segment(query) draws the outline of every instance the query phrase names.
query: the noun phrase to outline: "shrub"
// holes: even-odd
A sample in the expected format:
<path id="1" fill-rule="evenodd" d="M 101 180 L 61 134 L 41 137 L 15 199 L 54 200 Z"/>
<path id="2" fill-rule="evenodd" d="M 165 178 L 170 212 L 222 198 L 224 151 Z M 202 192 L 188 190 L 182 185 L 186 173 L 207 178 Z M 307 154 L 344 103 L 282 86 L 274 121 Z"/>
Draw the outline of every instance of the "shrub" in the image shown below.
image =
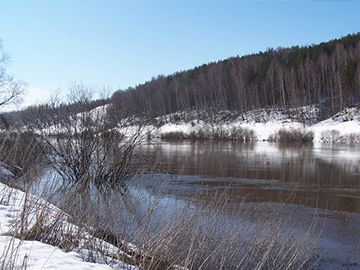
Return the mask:
<path id="1" fill-rule="evenodd" d="M 360 144 L 360 133 L 352 133 L 346 136 L 347 143 L 352 144 Z"/>
<path id="2" fill-rule="evenodd" d="M 215 140 L 219 141 L 226 140 L 229 138 L 229 134 L 228 133 L 224 128 L 223 126 L 219 126 L 215 127 L 212 127 L 211 132 L 212 139 Z"/>
<path id="3" fill-rule="evenodd" d="M 321 140 L 323 143 L 334 144 L 359 144 L 360 142 L 360 133 L 353 133 L 346 135 L 340 135 L 340 132 L 336 130 L 326 130 L 321 133 Z"/>
<path id="4" fill-rule="evenodd" d="M 311 131 L 300 130 L 294 129 L 289 130 L 285 129 L 280 129 L 274 134 L 269 136 L 268 141 L 272 142 L 287 143 L 310 143 L 313 141 L 314 137 L 314 133 Z"/>
<path id="5" fill-rule="evenodd" d="M 210 133 L 209 129 L 205 128 L 200 128 L 199 130 L 198 128 L 197 134 L 197 138 L 201 140 L 206 140 L 204 139 L 210 138 Z"/>
<path id="6" fill-rule="evenodd" d="M 192 130 L 189 135 L 189 139 L 194 140 L 204 140 L 211 139 L 211 137 L 210 130 L 206 128 L 200 128 L 196 130 Z"/>
<path id="7" fill-rule="evenodd" d="M 184 139 L 184 135 L 182 131 L 174 131 L 172 132 L 162 133 L 161 135 L 161 139 L 164 140 L 180 140 Z"/>
<path id="8" fill-rule="evenodd" d="M 254 131 L 248 128 L 240 127 L 233 127 L 231 130 L 230 135 L 230 139 L 235 140 L 241 142 L 247 142 L 255 140 L 256 137 Z"/>
<path id="9" fill-rule="evenodd" d="M 340 132 L 336 130 L 326 130 L 321 133 L 321 139 L 323 143 L 339 143 L 340 141 Z"/>
<path id="10" fill-rule="evenodd" d="M 188 138 L 192 140 L 207 140 L 212 139 L 216 141 L 234 140 L 240 142 L 247 142 L 254 141 L 256 138 L 254 131 L 248 128 L 238 127 L 233 127 L 230 132 L 225 129 L 224 127 L 220 126 L 216 127 L 212 127 L 212 129 L 211 130 L 207 128 L 200 128 L 196 130 L 192 130 L 189 135 Z"/>
<path id="11" fill-rule="evenodd" d="M 189 134 L 188 138 L 191 140 L 197 140 L 197 131 L 195 130 L 191 130 L 191 132 Z"/>
<path id="12" fill-rule="evenodd" d="M 79 113 L 75 111 L 65 111 L 63 114 L 64 120 L 51 128 L 53 136 L 49 137 L 48 130 L 37 127 L 36 131 L 42 143 L 46 145 L 48 150 L 46 154 L 47 161 L 51 168 L 58 174 L 65 185 L 69 185 L 80 191 L 78 195 L 85 198 L 87 193 L 94 187 L 101 191 L 104 191 L 112 188 L 126 191 L 126 182 L 137 172 L 139 166 L 137 166 L 132 163 L 134 151 L 145 139 L 145 135 L 142 124 L 138 126 L 126 134 L 120 132 L 115 129 L 109 130 L 107 121 L 101 111 Z M 72 102 L 82 106 L 87 107 L 90 101 L 82 98 L 83 94 L 80 87 L 79 93 L 75 92 L 72 98 L 67 102 Z M 53 112 L 62 106 L 62 103 L 53 103 L 51 106 Z M 56 118 L 57 115 L 48 114 L 50 118 Z M 57 134 L 61 134 L 60 138 Z"/>

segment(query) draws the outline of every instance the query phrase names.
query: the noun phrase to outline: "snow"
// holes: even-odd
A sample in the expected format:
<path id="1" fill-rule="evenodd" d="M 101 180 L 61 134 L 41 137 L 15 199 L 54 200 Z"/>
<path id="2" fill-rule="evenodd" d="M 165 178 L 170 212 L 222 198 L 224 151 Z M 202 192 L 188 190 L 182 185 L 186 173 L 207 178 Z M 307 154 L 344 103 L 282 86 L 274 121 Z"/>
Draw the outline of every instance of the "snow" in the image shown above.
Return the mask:
<path id="1" fill-rule="evenodd" d="M 182 132 L 187 135 L 190 134 L 190 133 L 193 129 L 192 125 L 190 123 L 180 124 L 180 125 L 169 123 L 170 124 L 166 124 L 159 128 L 158 132 L 161 134 L 163 134 L 171 132 Z"/>
<path id="2" fill-rule="evenodd" d="M 111 258 L 107 261 L 111 263 L 106 265 L 104 260 L 97 259 L 96 263 L 87 262 L 83 260 L 86 255 L 86 250 L 78 251 L 66 252 L 57 247 L 36 241 L 26 241 L 9 236 L 9 232 L 13 229 L 16 221 L 22 211 L 24 204 L 26 194 L 19 190 L 10 187 L 0 182 L 0 267 L 3 269 L 11 268 L 12 269 L 98 269 L 138 269 Z M 117 248 L 99 239 L 96 239 L 100 244 L 105 245 L 108 251 L 119 252 Z M 32 195 L 28 195 L 27 199 L 33 200 L 37 200 L 36 203 L 45 203 L 45 201 Z M 54 211 L 62 211 L 50 204 L 46 204 Z M 67 224 L 67 226 L 77 227 L 72 224 Z M 7 263 L 14 263 L 11 266 Z"/>
<path id="3" fill-rule="evenodd" d="M 349 143 L 345 137 L 353 134 L 358 134 L 359 136 L 356 142 L 360 144 L 360 108 L 350 107 L 344 109 L 333 116 L 320 122 L 316 120 L 319 110 L 317 106 L 313 105 L 290 109 L 272 108 L 250 110 L 246 112 L 220 111 L 214 114 L 203 111 L 178 112 L 158 117 L 152 120 L 158 124 L 150 123 L 146 125 L 140 124 L 142 120 L 134 116 L 122 119 L 118 126 L 117 130 L 129 137 L 140 132 L 145 139 L 147 134 L 151 133 L 151 137 L 158 139 L 164 134 L 174 132 L 182 132 L 186 138 L 193 132 L 202 129 L 222 128 L 226 133 L 230 133 L 231 129 L 235 127 L 247 128 L 254 131 L 255 137 L 257 141 L 267 141 L 269 137 L 281 129 L 292 130 L 310 131 L 314 133 L 314 143 L 330 143 L 322 139 L 322 133 L 326 131 L 335 131 L 339 132 L 339 136 L 343 136 L 346 139 L 341 140 L 341 143 Z M 77 116 L 88 115 L 95 119 L 104 119 L 109 105 L 103 105 L 85 113 L 81 113 Z M 46 134 L 52 134 L 58 132 L 65 131 L 61 126 L 53 125 L 42 131 Z"/>
<path id="4" fill-rule="evenodd" d="M 330 118 L 320 122 L 312 126 L 311 129 L 314 133 L 315 136 L 314 141 L 317 142 L 323 142 L 321 139 L 321 134 L 325 131 L 334 130 L 339 132 L 340 136 L 344 136 L 352 134 L 360 134 L 360 110 L 355 108 L 347 108 Z"/>
<path id="5" fill-rule="evenodd" d="M 288 112 L 276 109 L 272 109 L 252 110 L 244 113 L 235 118 L 231 112 L 220 112 L 214 116 L 212 120 L 206 119 L 194 120 L 197 116 L 206 113 L 192 112 L 180 112 L 156 118 L 165 124 L 157 128 L 152 125 L 145 126 L 144 130 L 150 130 L 153 137 L 158 138 L 163 134 L 174 132 L 182 132 L 186 138 L 192 132 L 201 129 L 210 129 L 219 127 L 229 133 L 233 127 L 238 127 L 247 128 L 254 131 L 257 141 L 267 141 L 270 135 L 274 135 L 279 129 L 309 131 L 314 132 L 314 143 L 327 143 L 321 139 L 323 131 L 330 131 L 334 130 L 339 132 L 340 136 L 347 136 L 351 134 L 358 134 L 360 137 L 360 109 L 354 108 L 347 108 L 330 118 L 320 122 L 316 122 L 317 107 L 313 106 L 292 109 Z M 134 130 L 134 126 L 129 125 L 126 130 Z M 301 112 L 302 117 L 300 118 L 295 114 Z M 229 115 L 228 119 L 224 119 L 223 115 Z M 181 118 L 178 121 L 170 120 L 175 118 Z"/>
<path id="6" fill-rule="evenodd" d="M 302 129 L 302 124 L 297 122 L 289 122 L 289 123 L 276 120 L 272 120 L 264 123 L 251 123 L 247 124 L 239 123 L 238 126 L 248 128 L 254 130 L 256 137 L 258 141 L 263 141 L 268 140 L 269 136 L 273 135 L 274 134 L 279 130 L 284 128 L 287 129 Z"/>
<path id="7" fill-rule="evenodd" d="M 79 254 L 75 252 L 70 252 L 66 253 L 58 248 L 36 241 L 22 241 L 18 239 L 13 239 L 9 236 L 0 236 L 0 250 L 2 250 L 2 256 L 6 253 L 8 245 L 16 251 L 15 257 L 16 256 L 15 268 L 19 269 L 24 265 L 26 269 L 94 269 L 99 270 L 104 269 L 112 269 L 109 265 L 84 262 Z M 9 266 L 5 266 L 5 268 Z"/>

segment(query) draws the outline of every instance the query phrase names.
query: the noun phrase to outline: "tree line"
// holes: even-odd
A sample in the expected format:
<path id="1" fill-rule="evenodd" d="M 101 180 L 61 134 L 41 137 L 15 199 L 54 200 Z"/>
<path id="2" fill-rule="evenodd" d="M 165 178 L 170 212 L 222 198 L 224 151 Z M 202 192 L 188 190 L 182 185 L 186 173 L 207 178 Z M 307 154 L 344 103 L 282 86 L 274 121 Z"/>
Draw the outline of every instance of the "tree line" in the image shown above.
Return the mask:
<path id="1" fill-rule="evenodd" d="M 105 105 L 110 103 L 109 98 L 102 98 L 93 100 L 90 92 L 83 91 L 86 87 L 82 85 L 77 85 L 70 88 L 70 93 L 65 101 L 59 98 L 53 98 L 44 104 L 31 106 L 19 111 L 4 112 L 0 114 L 0 128 L 5 130 L 13 128 L 18 128 L 23 126 L 34 127 L 40 127 L 45 128 L 68 120 L 70 116 L 93 110 L 97 107 Z M 82 91 L 86 94 L 77 94 Z"/>
<path id="2" fill-rule="evenodd" d="M 358 104 L 360 92 L 360 33 L 359 33 L 311 46 L 271 49 L 255 54 L 239 57 L 233 57 L 225 60 L 203 65 L 183 72 L 178 72 L 168 76 L 161 75 L 145 83 L 124 91 L 120 90 L 114 93 L 111 99 L 112 107 L 111 114 L 122 117 L 137 115 L 152 117 L 171 113 L 176 111 L 197 110 L 208 110 L 212 111 L 225 110 L 231 110 L 244 111 L 272 106 L 287 107 L 296 107 L 313 104 L 319 104 L 324 117 L 334 113 L 347 106 Z"/>
<path id="3" fill-rule="evenodd" d="M 0 114 L 0 128 L 5 129 L 15 126 L 44 124 L 50 126 L 71 114 L 84 112 L 109 103 L 107 112 L 109 125 L 114 125 L 122 119 L 131 116 L 154 117 L 180 111 L 187 111 L 191 110 L 215 112 L 222 110 L 231 110 L 240 112 L 267 107 L 295 108 L 306 105 L 318 105 L 320 109 L 319 119 L 329 117 L 345 107 L 359 104 L 360 90 L 360 33 L 357 33 L 311 46 L 270 49 L 251 55 L 234 57 L 224 60 L 199 66 L 187 71 L 179 72 L 166 76 L 161 75 L 135 87 L 116 91 L 110 99 L 106 98 L 96 100 L 86 97 L 87 100 L 71 100 L 54 106 L 50 103 L 42 105 L 31 106 L 21 111 L 4 113 Z M 48 115 L 54 116 L 49 119 Z"/>

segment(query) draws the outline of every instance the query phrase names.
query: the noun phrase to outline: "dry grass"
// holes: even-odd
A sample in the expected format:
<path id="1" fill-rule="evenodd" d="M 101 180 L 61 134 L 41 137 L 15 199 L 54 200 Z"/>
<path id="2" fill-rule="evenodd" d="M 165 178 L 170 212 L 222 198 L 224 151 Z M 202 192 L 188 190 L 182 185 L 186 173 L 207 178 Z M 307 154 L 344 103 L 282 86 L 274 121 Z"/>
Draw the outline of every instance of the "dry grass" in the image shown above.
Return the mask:
<path id="1" fill-rule="evenodd" d="M 31 179 L 38 176 L 39 170 L 36 169 L 44 166 L 46 162 L 45 154 L 47 150 L 45 145 L 41 143 L 37 135 L 31 132 L 25 132 L 21 131 L 17 132 L 13 131 L 14 132 L 0 132 L 0 159 L 1 165 L 9 170 L 18 178 L 23 177 L 21 178 Z"/>
<path id="2" fill-rule="evenodd" d="M 66 251 L 76 251 L 83 255 L 84 260 L 94 262 L 98 261 L 109 262 L 113 259 L 118 259 L 130 264 L 136 265 L 143 269 L 180 269 L 179 265 L 187 269 L 307 269 L 313 257 L 312 241 L 310 237 L 311 227 L 304 235 L 296 236 L 290 229 L 291 221 L 275 213 L 272 221 L 267 220 L 267 215 L 262 216 L 261 209 L 246 208 L 241 203 L 229 211 L 226 194 L 215 195 L 205 204 L 194 203 L 195 208 L 186 206 L 172 213 L 166 220 L 159 223 L 159 209 L 163 208 L 159 199 L 164 195 L 160 192 L 151 201 L 147 207 L 139 215 L 138 202 L 147 198 L 140 198 L 136 199 L 129 197 L 115 204 L 112 196 L 104 196 L 101 204 L 96 198 L 86 198 L 90 203 L 80 204 L 75 200 L 69 200 L 72 195 L 64 200 L 62 208 L 78 215 L 68 215 L 41 199 L 34 200 L 34 196 L 27 194 L 22 210 L 10 234 L 18 239 L 27 240 L 35 240 L 59 247 Z M 130 205 L 131 213 L 119 227 L 120 213 L 130 208 L 125 205 Z M 103 239 L 118 247 L 118 252 L 111 249 L 99 239 Z M 9 244 L 9 254 L 16 255 L 16 247 Z M 128 244 L 123 240 L 130 240 L 137 244 L 137 248 Z M 91 202 L 97 202 L 101 207 L 95 208 Z M 230 222 L 234 217 L 238 218 L 236 224 Z M 170 215 L 165 209 L 161 216 Z"/>
<path id="3" fill-rule="evenodd" d="M 189 215 L 183 213 L 177 218 L 162 228 L 156 235 L 145 242 L 144 249 L 168 265 L 180 265 L 188 269 L 300 269 L 308 263 L 311 257 L 310 240 L 305 234 L 301 239 L 293 240 L 290 233 L 284 236 L 283 232 L 286 227 L 286 222 L 280 221 L 268 227 L 258 225 L 248 230 L 245 225 L 248 213 L 243 213 L 245 216 L 242 225 L 240 222 L 238 227 L 229 225 L 222 214 L 222 209 L 225 205 L 221 201 L 216 205 L 210 205 L 204 208 L 200 209 Z M 165 269 L 156 267 L 151 269 Z M 223 231 L 219 236 L 219 230 Z M 213 209 L 218 209 L 214 213 Z"/>
<path id="4" fill-rule="evenodd" d="M 7 245 L 4 251 L 0 253 L 0 269 L 18 269 L 19 262 L 18 251 L 22 241 L 39 241 L 57 247 L 67 252 L 73 251 L 78 253 L 84 261 L 91 262 L 98 262 L 110 264 L 119 259 L 122 254 L 118 252 L 118 248 L 111 245 L 94 235 L 93 231 L 94 229 L 81 221 L 84 218 L 70 216 L 53 205 L 44 200 L 34 196 L 26 192 L 24 197 L 14 196 L 23 201 L 19 214 L 15 217 L 12 227 L 6 234 L 10 237 Z"/>
<path id="5" fill-rule="evenodd" d="M 310 235 L 312 227 L 301 236 L 290 230 L 292 221 L 274 212 L 270 222 L 267 215 L 263 214 L 261 209 L 248 208 L 240 204 L 229 212 L 228 203 L 225 193 L 213 197 L 205 204 L 195 202 L 174 211 L 169 214 L 168 209 L 163 206 L 160 199 L 163 195 L 160 191 L 145 208 L 139 206 L 140 201 L 149 200 L 145 198 L 128 198 L 122 205 L 118 199 L 116 204 L 112 203 L 116 197 L 110 197 L 104 200 L 112 200 L 98 212 L 88 212 L 93 219 L 88 221 L 96 230 L 96 235 L 116 245 L 123 251 L 121 259 L 128 263 L 136 264 L 142 269 L 179 269 L 179 265 L 187 269 L 305 269 L 310 265 L 314 255 L 312 248 L 314 239 Z M 126 210 L 130 213 L 119 227 L 119 213 Z M 138 248 L 130 250 L 124 243 L 124 239 L 135 243 Z M 236 223 L 231 222 L 236 217 Z M 98 215 L 96 222 L 93 218 Z"/>

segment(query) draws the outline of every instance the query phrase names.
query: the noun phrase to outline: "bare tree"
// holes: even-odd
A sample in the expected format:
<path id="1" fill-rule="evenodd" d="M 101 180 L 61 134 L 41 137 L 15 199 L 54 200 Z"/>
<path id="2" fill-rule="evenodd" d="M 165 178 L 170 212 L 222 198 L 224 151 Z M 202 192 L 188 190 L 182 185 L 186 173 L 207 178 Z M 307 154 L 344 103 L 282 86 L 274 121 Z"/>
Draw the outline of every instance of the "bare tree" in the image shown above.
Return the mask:
<path id="1" fill-rule="evenodd" d="M 6 68 L 9 61 L 9 56 L 4 52 L 0 39 L 0 106 L 4 106 L 4 105 L 17 103 L 22 101 L 22 97 L 24 92 L 24 84 L 15 80 L 13 77 L 8 74 L 7 73 Z"/>

